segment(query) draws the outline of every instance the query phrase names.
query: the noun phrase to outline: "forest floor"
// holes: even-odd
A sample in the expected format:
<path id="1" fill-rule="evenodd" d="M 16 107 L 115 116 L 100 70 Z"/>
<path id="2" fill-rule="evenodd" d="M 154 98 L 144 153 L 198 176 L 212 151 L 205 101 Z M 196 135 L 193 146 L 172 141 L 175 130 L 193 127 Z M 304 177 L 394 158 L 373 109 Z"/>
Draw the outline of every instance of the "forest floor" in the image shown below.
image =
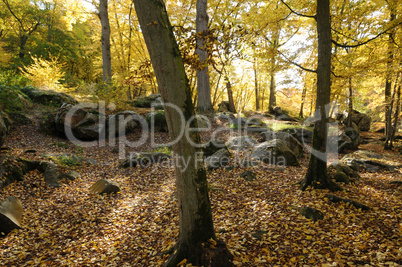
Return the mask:
<path id="1" fill-rule="evenodd" d="M 24 181 L 13 183 L 0 191 L 0 201 L 12 195 L 20 199 L 24 208 L 22 229 L 15 230 L 0 240 L 0 266 L 161 266 L 169 256 L 161 253 L 172 247 L 178 238 L 178 212 L 175 194 L 175 177 L 173 168 L 155 165 L 148 168 L 120 168 L 118 155 L 115 148 L 107 145 L 103 147 L 78 147 L 63 139 L 44 135 L 38 132 L 36 124 L 15 127 L 3 146 L 10 149 L 0 152 L 30 159 L 43 159 L 40 155 L 46 153 L 72 153 L 97 160 L 97 165 L 86 164 L 72 168 L 82 174 L 80 178 L 63 184 L 60 188 L 48 188 L 38 170 L 28 173 Z M 218 238 L 226 242 L 234 257 L 234 263 L 238 266 L 402 266 L 402 186 L 388 184 L 394 180 L 402 180 L 402 171 L 360 172 L 361 178 L 356 184 L 342 185 L 345 190 L 334 194 L 341 197 L 350 198 L 372 208 L 366 212 L 344 204 L 329 202 L 324 196 L 329 191 L 308 189 L 304 192 L 300 191 L 295 183 L 301 180 L 306 172 L 308 157 L 306 153 L 301 160 L 301 167 L 279 167 L 271 166 L 248 168 L 257 174 L 256 181 L 246 181 L 238 176 L 247 169 L 237 167 L 231 170 L 220 169 L 208 172 L 214 223 Z M 115 195 L 92 195 L 88 188 L 100 178 L 116 181 L 121 185 L 122 191 Z M 306 205 L 323 211 L 324 219 L 314 222 L 301 216 L 292 206 L 302 206 Z M 380 140 L 359 146 L 381 154 L 387 154 L 402 163 L 401 153 L 396 150 L 383 151 Z M 166 133 L 159 133 L 155 138 L 161 142 L 168 138 Z M 363 134 L 377 140 L 383 136 L 377 133 Z M 150 148 L 146 145 L 130 151 L 144 151 Z M 35 154 L 23 153 L 29 149 L 37 150 Z"/>

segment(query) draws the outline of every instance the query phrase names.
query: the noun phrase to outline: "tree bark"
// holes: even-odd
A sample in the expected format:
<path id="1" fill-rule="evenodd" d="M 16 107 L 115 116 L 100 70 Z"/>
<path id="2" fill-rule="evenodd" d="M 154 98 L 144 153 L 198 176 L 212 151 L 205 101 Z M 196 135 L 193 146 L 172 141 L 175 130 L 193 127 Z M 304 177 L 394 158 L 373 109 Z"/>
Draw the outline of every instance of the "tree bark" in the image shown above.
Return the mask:
<path id="1" fill-rule="evenodd" d="M 231 84 L 229 80 L 228 79 L 227 77 L 226 80 L 226 86 L 228 95 L 229 107 L 229 111 L 233 113 L 236 113 L 236 110 L 233 97 L 233 93 L 231 88 Z"/>
<path id="2" fill-rule="evenodd" d="M 112 75 L 111 59 L 111 55 L 110 32 L 110 27 L 108 13 L 108 0 L 100 0 L 99 9 L 99 17 L 101 22 L 102 32 L 101 38 L 102 46 L 103 73 L 103 80 L 104 84 L 106 84 L 110 83 Z"/>
<path id="3" fill-rule="evenodd" d="M 394 45 L 393 41 L 395 36 L 395 30 L 393 29 L 388 35 L 388 49 L 387 53 L 388 57 L 387 66 L 386 78 L 385 89 L 385 119 L 386 127 L 385 134 L 386 136 L 385 149 L 391 148 L 389 146 L 389 141 L 392 131 L 392 124 L 391 120 L 392 112 L 390 106 L 391 100 L 392 78 L 392 68 L 394 57 Z M 389 1 L 390 17 L 391 24 L 396 18 L 394 3 L 394 1 Z"/>
<path id="4" fill-rule="evenodd" d="M 301 105 L 300 108 L 299 117 L 302 118 L 304 117 L 303 108 L 304 110 L 304 104 L 306 97 L 307 92 L 307 88 L 306 84 L 303 88 L 302 93 Z"/>
<path id="5" fill-rule="evenodd" d="M 273 107 L 277 106 L 276 105 L 276 100 L 275 83 L 275 75 L 274 71 L 271 71 L 270 80 L 270 90 L 269 103 L 268 108 L 269 112 L 273 113 Z"/>
<path id="6" fill-rule="evenodd" d="M 398 86 L 397 95 L 396 106 L 394 118 L 394 123 L 392 129 L 391 142 L 391 146 L 394 144 L 392 143 L 395 137 L 396 132 L 398 124 L 400 110 L 401 102 L 401 85 Z"/>
<path id="7" fill-rule="evenodd" d="M 199 66 L 197 69 L 197 84 L 198 98 L 197 109 L 201 111 L 213 110 L 211 99 L 211 94 L 209 78 L 207 58 L 208 58 L 207 45 L 208 24 L 207 5 L 207 0 L 197 0 L 196 7 L 197 11 L 196 20 L 196 53 L 199 57 Z"/>
<path id="8" fill-rule="evenodd" d="M 256 107 L 255 105 L 256 111 L 260 110 L 260 94 L 259 89 L 258 80 L 257 59 L 255 59 L 254 62 L 253 66 L 254 74 L 254 79 L 255 91 L 255 95 Z"/>
<path id="9" fill-rule="evenodd" d="M 178 46 L 176 42 L 163 0 L 133 0 L 136 12 L 155 72 L 160 93 L 165 104 L 169 103 L 180 109 L 181 113 L 169 106 L 165 106 L 165 112 L 170 136 L 172 140 L 179 140 L 173 144 L 173 152 L 178 159 L 182 159 L 175 167 L 180 222 L 179 239 L 170 258 L 165 266 L 175 266 L 184 259 L 189 263 L 200 266 L 232 266 L 231 255 L 223 242 L 217 242 L 215 247 L 209 246 L 216 238 L 213 225 L 212 214 L 205 169 L 203 163 L 202 154 L 197 154 L 201 150 L 195 148 L 189 141 L 200 143 L 200 136 L 198 132 L 191 131 L 188 138 L 184 138 L 182 132 L 183 125 L 179 123 L 183 118 L 188 121 L 194 114 L 194 110 L 189 83 Z M 189 161 L 184 167 L 182 160 Z M 192 126 L 197 127 L 194 119 Z"/>
<path id="10" fill-rule="evenodd" d="M 340 190 L 340 186 L 338 185 L 329 178 L 327 170 L 327 150 L 328 128 L 329 107 L 331 87 L 331 36 L 330 9 L 329 0 L 317 0 L 317 13 L 316 17 L 317 23 L 318 45 L 317 85 L 316 115 L 318 120 L 315 124 L 313 133 L 312 148 L 312 152 L 310 158 L 307 172 L 300 185 L 300 189 L 304 190 L 309 186 L 322 189 L 326 188 L 332 191 Z"/>
<path id="11" fill-rule="evenodd" d="M 348 80 L 349 88 L 348 106 L 349 107 L 347 125 L 348 127 L 352 127 L 352 123 L 353 105 L 353 92 L 352 83 L 352 79 L 350 76 Z"/>

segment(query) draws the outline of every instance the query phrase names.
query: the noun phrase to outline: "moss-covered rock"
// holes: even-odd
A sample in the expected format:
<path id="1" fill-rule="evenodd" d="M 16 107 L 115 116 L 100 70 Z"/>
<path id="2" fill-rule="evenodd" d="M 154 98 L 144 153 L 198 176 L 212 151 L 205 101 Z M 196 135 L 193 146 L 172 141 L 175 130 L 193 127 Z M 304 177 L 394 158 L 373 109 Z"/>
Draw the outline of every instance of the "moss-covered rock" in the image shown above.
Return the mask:
<path id="1" fill-rule="evenodd" d="M 262 143 L 255 147 L 255 148 L 251 154 L 250 158 L 256 160 L 269 164 L 275 165 L 286 166 L 301 166 L 296 156 L 286 145 L 282 140 L 277 139 Z"/>
<path id="2" fill-rule="evenodd" d="M 149 124 L 150 129 L 152 132 L 152 130 L 156 132 L 168 132 L 168 128 L 166 119 L 165 114 L 166 113 L 162 110 L 158 110 L 160 111 L 151 112 L 147 114 L 146 119 Z"/>
<path id="3" fill-rule="evenodd" d="M 72 104 L 74 105 L 78 103 L 74 98 L 64 93 L 59 93 L 54 91 L 48 90 L 42 90 L 32 87 L 25 87 L 20 90 L 29 97 L 33 102 L 44 105 L 51 106 L 59 107 L 60 106 L 64 103 Z"/>

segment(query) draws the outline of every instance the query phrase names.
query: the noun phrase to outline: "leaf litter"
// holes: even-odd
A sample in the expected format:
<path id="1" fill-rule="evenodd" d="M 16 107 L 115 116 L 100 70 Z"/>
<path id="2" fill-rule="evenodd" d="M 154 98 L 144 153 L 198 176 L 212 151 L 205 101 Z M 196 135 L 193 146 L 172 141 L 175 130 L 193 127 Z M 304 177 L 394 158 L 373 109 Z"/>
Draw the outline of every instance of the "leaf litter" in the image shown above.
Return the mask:
<path id="1" fill-rule="evenodd" d="M 108 146 L 97 148 L 77 147 L 72 144 L 61 147 L 50 145 L 64 140 L 39 134 L 34 125 L 17 127 L 4 145 L 12 149 L 5 153 L 30 159 L 38 159 L 42 153 L 67 153 L 82 152 L 82 156 L 95 159 L 99 164 L 71 167 L 81 173 L 81 177 L 73 181 L 66 182 L 59 188 L 48 188 L 38 170 L 28 173 L 24 181 L 11 184 L 0 191 L 0 201 L 12 195 L 20 199 L 24 208 L 22 229 L 15 230 L 0 240 L 0 261 L 3 266 L 161 266 L 169 256 L 166 252 L 173 246 L 178 238 L 178 215 L 174 169 L 154 165 L 149 168 L 120 168 L 117 154 Z M 372 208 L 367 211 L 362 211 L 343 203 L 330 203 L 324 196 L 330 191 L 308 189 L 302 193 L 295 184 L 302 179 L 308 162 L 306 154 L 301 161 L 302 167 L 259 167 L 247 168 L 256 174 L 257 180 L 245 181 L 239 175 L 247 169 L 238 167 L 229 170 L 219 169 L 208 172 L 208 177 L 214 222 L 217 237 L 225 241 L 234 256 L 234 265 L 239 266 L 402 266 L 402 187 L 388 183 L 394 180 L 401 180 L 402 172 L 363 172 L 357 184 L 342 185 L 345 190 L 336 196 L 355 200 Z M 121 193 L 108 196 L 90 194 L 88 188 L 100 178 L 110 179 L 118 182 L 122 189 Z M 324 219 L 316 222 L 303 217 L 291 206 L 308 206 L 323 211 Z M 400 155 L 394 151 L 387 151 L 392 156 L 400 161 Z M 26 149 L 35 149 L 37 154 L 23 154 Z M 167 134 L 158 134 L 159 140 L 167 140 Z M 370 150 L 377 149 L 382 153 L 381 147 L 370 144 Z M 147 150 L 145 146 L 137 149 L 141 151 Z"/>

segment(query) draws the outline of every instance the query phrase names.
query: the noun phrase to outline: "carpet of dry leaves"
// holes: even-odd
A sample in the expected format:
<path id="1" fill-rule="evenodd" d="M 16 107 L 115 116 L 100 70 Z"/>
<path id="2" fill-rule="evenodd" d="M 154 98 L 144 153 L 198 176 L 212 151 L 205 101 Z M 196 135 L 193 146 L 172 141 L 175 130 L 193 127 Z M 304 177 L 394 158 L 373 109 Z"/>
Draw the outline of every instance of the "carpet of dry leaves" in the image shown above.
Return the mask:
<path id="1" fill-rule="evenodd" d="M 169 256 L 160 254 L 174 245 L 178 237 L 178 214 L 175 195 L 174 172 L 172 168 L 160 167 L 120 169 L 118 156 L 112 147 L 81 148 L 69 143 L 67 148 L 56 146 L 57 142 L 67 142 L 62 139 L 46 136 L 38 132 L 36 125 L 18 126 L 4 144 L 11 150 L 3 152 L 30 159 L 39 159 L 42 153 L 80 153 L 83 157 L 97 159 L 98 165 L 87 164 L 72 168 L 81 173 L 81 177 L 55 189 L 46 187 L 40 172 L 27 173 L 25 181 L 12 184 L 0 191 L 0 201 L 11 195 L 20 198 L 24 208 L 23 228 L 14 231 L 0 240 L 0 266 L 161 266 Z M 268 166 L 249 169 L 257 174 L 257 180 L 249 182 L 238 176 L 246 169 L 238 168 L 227 171 L 223 169 L 208 172 L 214 221 L 218 238 L 224 240 L 233 254 L 235 266 L 402 266 L 402 186 L 388 184 L 390 180 L 402 180 L 402 171 L 390 172 L 360 173 L 362 178 L 355 184 L 342 186 L 346 190 L 335 195 L 355 200 L 371 207 L 370 211 L 361 211 L 344 204 L 330 202 L 323 197 L 329 191 L 321 190 L 308 190 L 302 193 L 295 184 L 304 176 L 309 157 L 305 155 L 302 161 L 302 167 L 289 167 L 283 168 Z M 116 195 L 107 196 L 91 195 L 87 189 L 100 178 L 110 179 L 120 183 L 123 191 Z M 319 209 L 325 214 L 324 219 L 315 223 L 301 216 L 293 207 L 306 205 Z M 360 146 L 381 153 L 387 153 L 395 159 L 401 161 L 401 154 L 397 151 L 383 151 L 380 142 Z M 168 134 L 162 133 L 157 136 L 158 140 L 166 140 Z M 36 149 L 36 154 L 23 153 L 29 149 Z M 382 135 L 369 133 L 376 140 Z M 146 145 L 137 150 L 147 150 Z"/>

